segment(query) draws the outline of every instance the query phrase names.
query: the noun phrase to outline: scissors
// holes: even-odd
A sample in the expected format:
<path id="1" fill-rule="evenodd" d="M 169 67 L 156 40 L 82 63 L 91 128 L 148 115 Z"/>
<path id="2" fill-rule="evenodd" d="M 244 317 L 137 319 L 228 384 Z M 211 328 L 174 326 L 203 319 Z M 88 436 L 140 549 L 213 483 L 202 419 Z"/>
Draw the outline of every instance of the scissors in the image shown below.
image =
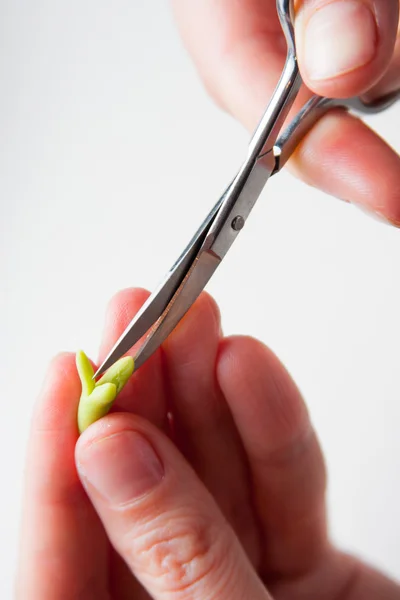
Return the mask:
<path id="1" fill-rule="evenodd" d="M 134 358 L 136 371 L 149 358 L 175 328 L 203 290 L 240 232 L 269 178 L 279 172 L 286 163 L 304 136 L 327 111 L 335 107 L 342 107 L 362 114 L 377 113 L 386 109 L 400 98 L 400 91 L 370 104 L 358 98 L 343 101 L 313 95 L 284 130 L 284 125 L 302 84 L 297 58 L 294 35 L 294 15 L 293 0 L 277 0 L 277 11 L 287 44 L 287 56 L 280 80 L 261 120 L 250 142 L 246 158 L 239 172 L 210 212 L 184 251 L 156 289 L 133 319 L 107 356 L 94 376 L 99 376 L 143 338 Z"/>

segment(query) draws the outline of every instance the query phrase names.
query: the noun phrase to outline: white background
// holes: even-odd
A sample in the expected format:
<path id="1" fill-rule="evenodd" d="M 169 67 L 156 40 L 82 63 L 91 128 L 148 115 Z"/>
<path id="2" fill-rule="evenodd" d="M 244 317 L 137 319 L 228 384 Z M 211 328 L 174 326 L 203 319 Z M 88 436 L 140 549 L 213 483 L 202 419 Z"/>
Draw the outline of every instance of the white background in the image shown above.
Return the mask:
<path id="1" fill-rule="evenodd" d="M 245 150 L 249 135 L 229 117 L 221 113 L 207 97 L 179 40 L 166 1 L 96 0 L 3 0 L 0 4 L 0 32 L 1 362 L 1 392 L 0 597 L 10 598 L 16 550 L 24 453 L 30 414 L 48 359 L 59 350 L 82 347 L 95 357 L 106 303 L 119 288 L 137 285 L 153 288 L 178 254 L 236 170 Z M 400 232 L 367 218 L 362 213 L 282 174 L 272 180 L 244 231 L 208 288 L 221 304 L 225 333 L 251 333 L 269 344 L 284 361 L 304 392 L 326 453 L 330 476 L 329 501 L 333 536 L 340 545 L 365 557 L 396 577 L 400 577 L 400 276 Z M 400 150 L 399 109 L 373 119 L 374 126 Z"/>

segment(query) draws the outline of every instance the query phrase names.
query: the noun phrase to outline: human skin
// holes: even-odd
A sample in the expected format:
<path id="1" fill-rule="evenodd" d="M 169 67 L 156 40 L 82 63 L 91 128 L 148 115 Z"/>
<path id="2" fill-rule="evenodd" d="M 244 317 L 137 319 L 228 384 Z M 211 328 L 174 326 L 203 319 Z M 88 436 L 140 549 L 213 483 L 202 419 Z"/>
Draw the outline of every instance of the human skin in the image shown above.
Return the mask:
<path id="1" fill-rule="evenodd" d="M 235 117 L 251 132 L 257 124 L 279 79 L 286 52 L 286 45 L 276 13 L 276 0 L 203 0 L 199 2 L 171 0 L 181 34 L 208 91 L 219 105 Z M 400 41 L 398 27 L 399 0 L 297 0 L 296 5 L 296 39 L 300 70 L 307 87 L 300 96 L 294 110 L 313 92 L 331 97 L 342 98 L 358 95 L 377 96 L 400 88 Z M 400 225 L 400 160 L 398 154 L 357 118 L 344 111 L 334 110 L 323 118 L 310 132 L 289 162 L 288 168 L 307 183 L 343 200 L 362 207 L 373 214 L 396 225 Z M 312 78 L 313 57 L 325 57 L 326 77 L 322 78 L 321 64 L 317 62 L 318 71 L 316 80 Z M 399 123 L 399 108 L 393 110 L 393 124 Z"/>
<path id="2" fill-rule="evenodd" d="M 77 370 L 81 383 L 81 394 L 78 406 L 77 415 L 77 419 L 78 431 L 81 433 L 97 420 L 108 414 L 114 402 L 116 397 L 123 389 L 133 372 L 134 368 L 134 361 L 132 357 L 128 356 L 121 358 L 113 364 L 99 380 L 95 381 L 93 366 L 83 351 L 79 351 L 76 355 L 76 362 Z"/>
<path id="3" fill-rule="evenodd" d="M 28 453 L 19 567 L 17 577 L 17 599 L 76 599 L 190 599 L 361 600 L 399 600 L 400 586 L 332 546 L 327 533 L 325 497 L 326 477 L 323 457 L 303 399 L 289 374 L 270 350 L 256 340 L 245 337 L 222 337 L 219 309 L 207 294 L 202 295 L 164 345 L 131 379 L 116 400 L 115 411 L 89 427 L 79 438 L 75 418 L 81 390 L 73 355 L 61 354 L 51 364 L 33 418 Z M 143 290 L 129 290 L 119 293 L 109 305 L 99 359 L 103 358 L 147 297 Z M 170 431 L 168 413 L 173 413 L 174 427 Z"/>
<path id="4" fill-rule="evenodd" d="M 60 355 L 52 363 L 34 413 L 28 451 L 20 557 L 17 575 L 17 599 L 132 599 L 295 600 L 399 600 L 400 587 L 389 579 L 332 546 L 327 533 L 325 497 L 326 475 L 321 450 L 301 395 L 286 370 L 270 350 L 252 338 L 223 338 L 218 308 L 210 297 L 204 293 L 163 346 L 134 376 L 117 399 L 114 413 L 89 427 L 78 440 L 76 416 L 80 387 L 72 355 Z M 251 129 L 256 123 L 277 80 L 285 49 L 274 13 L 274 0 L 203 0 L 199 2 L 173 1 L 184 38 L 211 93 L 219 103 Z M 398 0 L 312 0 L 299 3 L 296 30 L 301 70 L 310 90 L 333 96 L 384 93 L 400 83 L 400 49 L 395 40 L 398 23 Z M 290 168 L 307 182 L 341 198 L 360 205 L 394 223 L 400 224 L 400 164 L 398 155 L 360 121 L 337 110 L 314 127 L 291 160 Z M 374 42 L 372 59 L 343 73 L 343 64 L 356 54 L 353 47 L 340 55 L 341 69 L 335 76 L 313 79 L 307 66 L 307 35 L 303 32 L 315 11 L 343 4 L 353 13 L 354 30 L 364 21 L 356 36 Z M 109 306 L 99 363 L 148 296 L 142 290 L 125 290 Z M 379 17 L 373 26 L 354 15 L 368 7 Z M 367 57 L 366 48 L 357 56 Z M 325 36 L 333 44 L 332 32 Z"/>

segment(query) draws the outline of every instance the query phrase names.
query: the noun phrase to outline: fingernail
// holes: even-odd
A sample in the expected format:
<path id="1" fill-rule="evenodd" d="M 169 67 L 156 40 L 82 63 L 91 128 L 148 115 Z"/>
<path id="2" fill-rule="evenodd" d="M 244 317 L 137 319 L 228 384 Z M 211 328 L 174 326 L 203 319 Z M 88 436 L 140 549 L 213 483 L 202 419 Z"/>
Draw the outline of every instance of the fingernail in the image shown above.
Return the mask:
<path id="1" fill-rule="evenodd" d="M 84 480 L 111 504 L 115 505 L 128 503 L 144 495 L 160 483 L 164 475 L 163 465 L 150 444 L 142 435 L 134 431 L 125 431 L 101 439 L 81 449 L 79 457 L 78 468 Z"/>
<path id="2" fill-rule="evenodd" d="M 377 42 L 377 27 L 374 15 L 370 9 L 364 2 L 355 0 L 339 0 L 322 7 L 313 14 L 306 25 L 304 47 L 305 69 L 311 80 L 321 80 L 333 78 L 361 67 L 367 64 L 374 58 Z"/>

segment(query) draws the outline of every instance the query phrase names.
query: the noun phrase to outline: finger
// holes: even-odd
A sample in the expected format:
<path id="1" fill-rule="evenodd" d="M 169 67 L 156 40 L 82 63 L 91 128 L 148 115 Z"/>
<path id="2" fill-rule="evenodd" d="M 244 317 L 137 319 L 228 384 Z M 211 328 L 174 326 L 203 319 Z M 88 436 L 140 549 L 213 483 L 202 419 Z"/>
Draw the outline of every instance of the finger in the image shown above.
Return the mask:
<path id="1" fill-rule="evenodd" d="M 233 3 L 228 0 L 215 1 L 207 0 L 194 5 L 183 0 L 174 0 L 173 4 L 183 37 L 198 66 L 200 72 L 210 92 L 219 104 L 240 120 L 248 129 L 253 129 L 262 114 L 280 75 L 284 62 L 285 46 L 275 14 L 275 1 L 249 0 Z M 289 163 L 289 168 L 308 183 L 319 187 L 330 194 L 380 212 L 396 223 L 400 220 L 400 159 L 383 141 L 373 135 L 368 128 L 350 117 L 344 116 L 335 119 L 335 128 L 329 126 L 333 123 L 330 115 L 321 120 L 312 133 L 305 138 L 294 158 Z M 324 132 L 334 135 L 332 140 L 326 135 L 322 137 Z M 341 170 L 345 164 L 345 177 Z"/>
<path id="2" fill-rule="evenodd" d="M 161 350 L 159 350 L 133 375 L 117 398 L 115 405 L 115 409 L 133 412 L 142 416 L 161 428 L 166 428 L 166 398 L 164 392 L 164 385 Z M 107 309 L 103 334 L 100 348 L 99 363 L 103 360 L 119 338 L 148 297 L 149 293 L 142 289 L 130 288 L 117 293 L 110 302 Z M 136 345 L 127 353 L 134 357 Z"/>
<path id="3" fill-rule="evenodd" d="M 325 471 L 322 455 L 305 406 L 295 384 L 277 358 L 259 342 L 249 338 L 228 338 L 222 342 L 217 365 L 217 377 L 222 390 L 229 405 L 248 457 L 252 475 L 254 496 L 265 545 L 263 571 L 267 580 L 283 577 L 292 577 L 311 569 L 320 561 L 327 549 L 327 538 L 325 518 Z"/>
<path id="4" fill-rule="evenodd" d="M 355 563 L 354 576 L 348 591 L 348 596 L 349 600 L 362 600 L 369 598 L 388 600 L 397 600 L 400 596 L 400 587 L 399 583 L 392 580 L 382 573 L 362 563 Z"/>
<path id="5" fill-rule="evenodd" d="M 397 226 L 400 226 L 400 158 L 391 148 L 360 120 L 342 111 L 333 111 L 316 124 L 307 137 L 304 143 L 300 145 L 292 158 L 292 167 L 295 173 L 302 174 L 306 182 L 356 205 Z"/>
<path id="6" fill-rule="evenodd" d="M 75 468 L 74 449 L 77 437 L 76 413 L 80 394 L 80 384 L 73 355 L 64 354 L 58 357 L 52 362 L 33 416 L 27 456 L 26 475 L 21 533 L 21 546 L 16 585 L 18 599 L 39 598 L 43 600 L 51 600 L 55 598 L 69 598 L 88 597 L 92 593 L 100 598 L 107 585 L 107 562 L 106 541 L 102 527 L 81 485 Z"/>
<path id="7" fill-rule="evenodd" d="M 154 600 L 186 598 L 199 599 L 238 600 L 244 598 L 259 600 L 269 598 L 231 529 L 224 520 L 215 503 L 173 444 L 151 424 L 131 414 L 110 415 L 87 430 L 79 439 L 76 450 L 76 458 L 80 476 L 113 544 Z"/>
<path id="8" fill-rule="evenodd" d="M 361 94 L 370 88 L 381 78 L 392 58 L 396 36 L 399 14 L 399 0 L 303 0 L 299 5 L 296 15 L 296 42 L 300 68 L 305 84 L 317 94 L 332 97 L 349 97 Z"/>
<path id="9" fill-rule="evenodd" d="M 224 107 L 250 127 L 254 127 L 280 76 L 286 54 L 286 44 L 276 11 L 276 0 L 246 0 L 236 3 L 225 0 L 206 0 L 193 6 L 182 0 L 171 0 L 182 36 L 198 67 L 208 89 Z M 296 45 L 303 77 L 309 88 L 321 95 L 343 98 L 364 93 L 382 77 L 392 58 L 399 19 L 399 0 L 298 0 L 296 14 Z M 309 74 L 317 70 L 321 72 L 316 77 Z M 320 74 L 325 68 L 328 76 Z"/>
<path id="10" fill-rule="evenodd" d="M 367 98 L 373 98 L 373 99 L 382 97 L 396 91 L 400 90 L 400 22 L 399 26 L 396 44 L 392 60 L 387 71 L 379 82 L 372 89 L 368 91 Z"/>
<path id="11" fill-rule="evenodd" d="M 216 380 L 215 365 L 221 335 L 220 312 L 214 300 L 207 294 L 203 293 L 164 345 L 165 366 L 177 444 L 214 497 L 225 516 L 233 527 L 254 564 L 258 562 L 258 537 L 251 508 L 251 501 L 247 484 L 248 475 L 242 448 L 229 410 Z"/>
<path id="12" fill-rule="evenodd" d="M 182 37 L 198 68 L 200 74 L 209 92 L 219 104 L 242 121 L 247 127 L 252 128 L 256 125 L 271 93 L 278 81 L 286 52 L 286 45 L 277 16 L 275 0 L 246 0 L 234 3 L 229 0 L 205 0 L 199 3 L 188 3 L 184 0 L 172 0 L 172 5 Z"/>

